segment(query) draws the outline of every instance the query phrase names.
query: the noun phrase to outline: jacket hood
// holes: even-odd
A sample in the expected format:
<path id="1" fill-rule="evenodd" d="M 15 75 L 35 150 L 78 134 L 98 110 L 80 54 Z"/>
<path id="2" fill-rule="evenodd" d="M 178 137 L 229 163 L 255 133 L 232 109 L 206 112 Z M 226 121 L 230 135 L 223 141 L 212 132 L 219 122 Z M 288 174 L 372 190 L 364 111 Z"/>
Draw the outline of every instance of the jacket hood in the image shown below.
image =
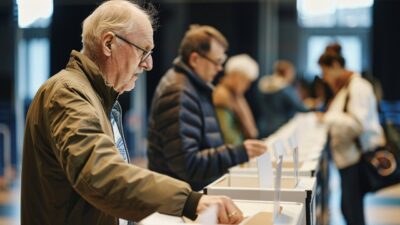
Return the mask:
<path id="1" fill-rule="evenodd" d="M 278 91 L 281 90 L 287 86 L 288 86 L 288 83 L 281 77 L 274 74 L 272 75 L 268 75 L 261 78 L 258 84 L 258 89 L 259 87 L 260 92 L 265 93 L 273 93 Z"/>
<path id="2" fill-rule="evenodd" d="M 185 63 L 182 61 L 180 57 L 177 57 L 173 63 L 175 72 L 176 71 L 182 73 L 189 77 L 195 85 L 207 91 L 212 92 L 214 89 L 215 88 L 213 84 L 210 83 L 205 81 L 197 74 Z"/>
<path id="3" fill-rule="evenodd" d="M 104 79 L 102 74 L 98 66 L 85 55 L 77 51 L 73 50 L 71 53 L 69 61 L 66 67 L 66 70 L 77 70 L 85 74 L 93 87 L 99 95 L 108 113 L 110 113 L 112 107 L 117 99 L 119 93 L 114 90 L 113 87 L 109 86 Z"/>

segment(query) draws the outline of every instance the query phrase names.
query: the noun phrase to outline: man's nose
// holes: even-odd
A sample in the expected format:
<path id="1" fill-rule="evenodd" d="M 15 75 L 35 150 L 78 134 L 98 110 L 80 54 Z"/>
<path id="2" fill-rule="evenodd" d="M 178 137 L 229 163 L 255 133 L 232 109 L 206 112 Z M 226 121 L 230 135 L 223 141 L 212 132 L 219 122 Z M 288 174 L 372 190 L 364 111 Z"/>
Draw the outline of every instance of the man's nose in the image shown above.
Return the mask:
<path id="1" fill-rule="evenodd" d="M 144 70 L 148 71 L 152 70 L 153 66 L 153 62 L 152 55 L 149 55 L 144 61 L 140 63 L 140 66 L 144 68 Z"/>

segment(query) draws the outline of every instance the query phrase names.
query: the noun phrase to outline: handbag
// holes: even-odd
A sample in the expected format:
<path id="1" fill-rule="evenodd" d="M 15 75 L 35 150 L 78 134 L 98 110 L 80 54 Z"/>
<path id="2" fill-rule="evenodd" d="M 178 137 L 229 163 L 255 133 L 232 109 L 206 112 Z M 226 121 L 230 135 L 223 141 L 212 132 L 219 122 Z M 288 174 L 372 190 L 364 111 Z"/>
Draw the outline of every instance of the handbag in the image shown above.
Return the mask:
<path id="1" fill-rule="evenodd" d="M 388 126 L 383 125 L 385 137 L 388 141 L 386 145 L 378 147 L 371 151 L 362 151 L 362 147 L 359 138 L 356 138 L 355 142 L 358 150 L 360 151 L 361 155 L 360 159 L 358 163 L 359 166 L 361 179 L 360 180 L 364 193 L 373 192 L 377 191 L 383 188 L 396 184 L 400 183 L 400 177 L 399 154 L 400 152 L 397 145 L 392 141 L 393 137 L 388 134 L 393 135 L 394 132 L 388 133 Z M 350 98 L 350 94 L 348 91 L 345 102 L 344 112 L 350 114 L 347 109 L 347 106 Z"/>
<path id="2" fill-rule="evenodd" d="M 362 185 L 365 193 L 374 192 L 386 187 L 400 183 L 400 172 L 399 161 L 389 146 L 383 146 L 376 149 L 372 151 L 363 152 L 360 159 L 359 164 Z"/>

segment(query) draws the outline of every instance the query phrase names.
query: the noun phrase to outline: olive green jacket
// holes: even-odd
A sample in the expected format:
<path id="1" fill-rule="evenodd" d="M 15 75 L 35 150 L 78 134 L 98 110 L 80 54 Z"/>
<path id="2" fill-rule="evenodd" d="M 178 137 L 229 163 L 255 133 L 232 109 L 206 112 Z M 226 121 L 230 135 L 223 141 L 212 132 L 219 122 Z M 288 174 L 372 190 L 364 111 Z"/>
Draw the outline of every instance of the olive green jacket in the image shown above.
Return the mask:
<path id="1" fill-rule="evenodd" d="M 173 215 L 194 217 L 196 208 L 201 195 L 192 191 L 186 183 L 140 168 L 125 162 L 115 146 L 112 128 L 109 117 L 112 108 L 119 94 L 106 84 L 98 68 L 91 60 L 81 53 L 73 51 L 67 67 L 51 78 L 39 89 L 28 111 L 25 132 L 23 152 L 21 195 L 21 224 L 54 225 L 109 225 L 118 224 L 118 217 L 134 221 L 138 221 L 156 211 Z"/>

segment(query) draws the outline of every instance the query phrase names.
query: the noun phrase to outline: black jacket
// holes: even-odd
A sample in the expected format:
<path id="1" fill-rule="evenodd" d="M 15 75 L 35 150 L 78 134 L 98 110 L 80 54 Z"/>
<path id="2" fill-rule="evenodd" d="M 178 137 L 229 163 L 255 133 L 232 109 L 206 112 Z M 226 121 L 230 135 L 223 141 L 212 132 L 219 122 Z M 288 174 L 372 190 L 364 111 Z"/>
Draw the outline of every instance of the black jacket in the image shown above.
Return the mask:
<path id="1" fill-rule="evenodd" d="M 226 173 L 228 168 L 241 163 L 248 161 L 248 157 L 243 145 L 233 146 L 224 145 L 223 140 L 212 102 L 212 86 L 204 81 L 186 65 L 178 59 L 174 62 L 174 68 L 170 69 L 162 78 L 156 90 L 152 103 L 150 115 L 150 122 L 148 139 L 149 143 L 148 148 L 149 169 L 183 180 L 189 183 L 194 190 L 199 190 Z"/>

